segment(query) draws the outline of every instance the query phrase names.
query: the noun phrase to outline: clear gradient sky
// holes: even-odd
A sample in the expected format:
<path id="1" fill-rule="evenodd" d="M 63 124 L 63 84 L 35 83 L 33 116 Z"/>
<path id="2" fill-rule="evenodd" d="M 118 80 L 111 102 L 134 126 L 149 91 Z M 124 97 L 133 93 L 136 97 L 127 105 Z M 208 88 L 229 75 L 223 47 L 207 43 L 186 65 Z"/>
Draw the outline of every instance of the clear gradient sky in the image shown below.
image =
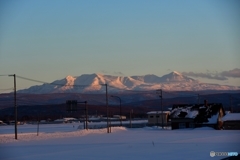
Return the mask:
<path id="1" fill-rule="evenodd" d="M 177 70 L 203 82 L 240 86 L 240 0 L 181 0 L 150 0 L 85 0 L 0 0 L 0 75 L 14 74 L 38 80 L 49 82 L 66 77 L 67 75 L 78 76 L 82 74 L 98 73 L 125 76 L 152 74 L 160 76 Z M 13 78 L 5 76 L 0 76 L 0 93 L 5 89 L 13 87 Z M 17 89 L 26 88 L 38 84 L 29 81 L 17 80 Z"/>

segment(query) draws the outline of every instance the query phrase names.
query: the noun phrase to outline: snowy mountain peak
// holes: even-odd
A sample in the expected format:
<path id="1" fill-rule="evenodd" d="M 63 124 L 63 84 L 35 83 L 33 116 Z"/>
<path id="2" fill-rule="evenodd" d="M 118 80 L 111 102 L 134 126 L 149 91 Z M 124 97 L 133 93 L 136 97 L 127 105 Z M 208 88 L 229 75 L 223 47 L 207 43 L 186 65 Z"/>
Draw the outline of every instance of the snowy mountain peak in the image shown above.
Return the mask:
<path id="1" fill-rule="evenodd" d="M 104 75 L 100 73 L 96 73 L 92 74 L 97 76 L 95 77 L 103 77 Z"/>
<path id="2" fill-rule="evenodd" d="M 84 93 L 89 92 L 93 93 L 105 92 L 105 87 L 104 89 L 103 84 L 108 84 L 109 88 L 109 92 L 117 92 L 127 90 L 155 90 L 160 88 L 164 90 L 174 91 L 178 91 L 209 90 L 238 90 L 238 87 L 231 86 L 227 86 L 215 84 L 211 84 L 201 83 L 197 80 L 185 76 L 178 72 L 174 71 L 161 77 L 159 77 L 153 74 L 149 74 L 141 76 L 127 76 L 129 77 L 107 75 L 99 74 L 93 73 L 95 74 L 82 74 L 84 75 L 74 77 L 70 75 L 63 79 L 54 81 L 54 82 L 37 86 L 33 86 L 27 89 L 19 90 L 18 93 L 36 93 L 40 94 L 51 93 Z"/>
<path id="3" fill-rule="evenodd" d="M 177 75 L 182 76 L 182 74 L 176 71 L 174 71 L 171 73 Z"/>
<path id="4" fill-rule="evenodd" d="M 66 77 L 67 83 L 65 83 L 69 86 L 70 85 L 74 85 L 74 82 L 76 78 L 72 76 L 70 76 L 70 75 Z"/>
<path id="5" fill-rule="evenodd" d="M 73 76 L 70 75 L 66 76 L 67 81 L 68 80 L 72 80 L 75 79 Z"/>
<path id="6" fill-rule="evenodd" d="M 175 71 L 170 73 L 166 75 L 165 74 L 162 78 L 161 76 L 163 82 L 195 82 L 197 81 L 193 79 L 183 75 L 180 73 Z"/>

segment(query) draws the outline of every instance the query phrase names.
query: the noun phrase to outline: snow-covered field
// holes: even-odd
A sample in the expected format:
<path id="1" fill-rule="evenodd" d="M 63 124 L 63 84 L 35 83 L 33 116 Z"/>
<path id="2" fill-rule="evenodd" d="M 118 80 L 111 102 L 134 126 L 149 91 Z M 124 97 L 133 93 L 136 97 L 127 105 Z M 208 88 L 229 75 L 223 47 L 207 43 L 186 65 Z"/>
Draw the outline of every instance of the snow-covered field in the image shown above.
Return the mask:
<path id="1" fill-rule="evenodd" d="M 220 159 L 225 157 L 210 157 L 210 151 L 221 152 L 236 152 L 240 153 L 240 130 L 214 130 L 210 128 L 183 129 L 181 130 L 170 130 L 153 127 L 148 127 L 135 129 L 131 129 L 122 127 L 115 127 L 111 129 L 113 133 L 107 133 L 107 129 L 90 129 L 88 130 L 78 129 L 79 123 L 71 123 L 69 124 L 45 124 L 39 126 L 39 136 L 37 136 L 37 125 L 26 124 L 18 126 L 18 140 L 15 140 L 14 131 L 14 126 L 0 126 L 0 160 L 22 160 L 63 159 L 114 159 L 192 159 Z"/>

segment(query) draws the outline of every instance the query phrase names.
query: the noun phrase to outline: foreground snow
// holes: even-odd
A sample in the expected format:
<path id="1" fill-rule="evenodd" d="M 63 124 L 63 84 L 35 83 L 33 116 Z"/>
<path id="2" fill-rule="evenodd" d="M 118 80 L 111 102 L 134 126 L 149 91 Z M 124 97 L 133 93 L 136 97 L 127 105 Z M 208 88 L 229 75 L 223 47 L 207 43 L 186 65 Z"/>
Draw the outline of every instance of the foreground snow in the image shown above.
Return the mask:
<path id="1" fill-rule="evenodd" d="M 149 127 L 137 129 L 129 129 L 122 127 L 116 127 L 112 128 L 112 133 L 108 134 L 106 129 L 92 129 L 87 131 L 77 129 L 78 124 L 54 124 L 50 125 L 41 125 L 39 136 L 37 136 L 37 125 L 28 125 L 18 126 L 19 130 L 18 140 L 14 140 L 14 126 L 0 126 L 0 159 L 12 160 L 16 159 L 21 160 L 35 159 L 33 160 L 48 159 L 220 159 L 225 157 L 210 157 L 210 151 L 221 152 L 236 152 L 240 153 L 240 131 L 215 130 L 208 128 L 189 129 L 179 130 L 165 130 L 155 127 Z"/>
<path id="2" fill-rule="evenodd" d="M 91 134 L 105 134 L 107 131 L 107 129 L 93 129 L 85 130 L 81 129 L 81 130 L 74 128 L 73 125 L 69 125 L 59 124 L 63 127 L 62 129 L 64 130 L 54 132 L 53 128 L 48 128 L 48 127 L 52 127 L 55 125 L 51 125 L 42 129 L 47 131 L 45 132 L 40 132 L 38 135 L 37 132 L 32 133 L 30 132 L 29 134 L 29 130 L 24 133 L 22 132 L 18 134 L 18 140 L 15 140 L 15 135 L 14 133 L 8 134 L 1 134 L 0 137 L 0 143 L 9 143 L 14 142 L 18 143 L 26 141 L 41 140 L 53 139 L 60 138 L 78 137 L 85 136 Z M 127 129 L 123 127 L 112 127 L 111 129 L 112 133 L 115 132 L 124 131 Z M 26 129 L 29 129 L 29 127 L 26 127 Z M 35 129 L 37 128 L 32 128 Z M 68 128 L 68 132 L 67 130 Z"/>

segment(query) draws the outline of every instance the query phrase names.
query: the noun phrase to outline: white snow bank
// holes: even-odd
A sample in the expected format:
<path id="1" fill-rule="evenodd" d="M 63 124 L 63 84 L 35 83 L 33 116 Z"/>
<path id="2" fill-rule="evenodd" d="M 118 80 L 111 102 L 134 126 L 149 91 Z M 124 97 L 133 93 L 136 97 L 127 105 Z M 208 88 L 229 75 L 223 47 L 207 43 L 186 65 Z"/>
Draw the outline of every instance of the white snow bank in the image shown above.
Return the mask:
<path id="1" fill-rule="evenodd" d="M 14 140 L 14 126 L 0 126 L 0 140 L 4 139 L 10 134 L 6 143 L 0 142 L 0 159 L 9 160 L 33 160 L 52 159 L 63 160 L 68 159 L 75 160 L 82 159 L 86 160 L 99 159 L 109 159 L 120 160 L 125 159 L 129 160 L 162 159 L 192 159 L 196 160 L 211 159 L 211 160 L 220 159 L 226 157 L 210 157 L 210 151 L 221 152 L 230 152 L 232 151 L 240 153 L 240 132 L 235 130 L 211 130 L 207 127 L 203 128 L 188 130 L 163 130 L 156 127 L 136 128 L 128 129 L 121 127 L 112 127 L 112 133 L 108 134 L 106 129 L 86 130 L 76 130 L 76 128 L 69 124 L 56 124 L 54 125 L 42 125 L 41 127 L 42 131 L 38 137 L 34 132 L 37 126 L 35 125 L 18 126 L 24 133 L 18 135 L 18 140 Z M 9 142 L 16 142 L 14 143 L 7 143 Z"/>
<path id="2" fill-rule="evenodd" d="M 107 129 L 105 127 L 104 129 L 82 130 L 78 130 L 70 132 L 62 132 L 46 133 L 40 132 L 38 136 L 37 137 L 37 133 L 18 133 L 18 140 L 15 140 L 15 134 L 0 134 L 0 144 L 3 143 L 7 143 L 19 141 L 19 142 L 22 141 L 41 140 L 51 139 L 60 138 L 75 137 L 84 136 L 90 134 L 100 134 L 107 133 Z M 112 133 L 121 131 L 125 131 L 127 129 L 124 127 L 112 127 L 111 130 Z"/>

